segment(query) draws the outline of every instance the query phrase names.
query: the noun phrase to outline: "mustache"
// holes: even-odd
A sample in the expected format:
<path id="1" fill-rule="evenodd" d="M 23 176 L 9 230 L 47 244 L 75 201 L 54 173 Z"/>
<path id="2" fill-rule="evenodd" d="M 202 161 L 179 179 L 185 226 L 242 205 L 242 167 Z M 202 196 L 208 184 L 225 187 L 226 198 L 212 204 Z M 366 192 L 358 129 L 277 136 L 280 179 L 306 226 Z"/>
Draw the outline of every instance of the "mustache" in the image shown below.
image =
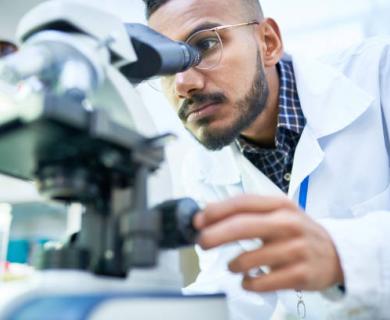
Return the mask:
<path id="1" fill-rule="evenodd" d="M 210 104 L 220 104 L 225 102 L 229 99 L 221 92 L 215 92 L 217 93 L 203 94 L 197 93 L 192 95 L 191 98 L 185 99 L 179 108 L 178 113 L 180 120 L 185 121 L 189 115 L 189 114 L 203 105 Z"/>

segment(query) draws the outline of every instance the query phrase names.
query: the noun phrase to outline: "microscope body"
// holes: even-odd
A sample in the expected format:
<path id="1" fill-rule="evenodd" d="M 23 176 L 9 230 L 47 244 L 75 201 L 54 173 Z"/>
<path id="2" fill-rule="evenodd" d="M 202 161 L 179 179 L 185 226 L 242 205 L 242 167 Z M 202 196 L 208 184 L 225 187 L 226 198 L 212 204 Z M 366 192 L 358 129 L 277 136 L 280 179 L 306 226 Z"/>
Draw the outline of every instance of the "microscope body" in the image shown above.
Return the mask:
<path id="1" fill-rule="evenodd" d="M 140 72 L 134 78 L 130 72 L 139 59 L 124 25 L 114 17 L 93 8 L 66 1 L 49 1 L 32 10 L 21 22 L 18 33 L 22 45 L 20 51 L 0 64 L 0 78 L 11 93 L 12 107 L 0 116 L 0 165 L 0 172 L 17 178 L 36 181 L 41 194 L 52 201 L 80 202 L 84 207 L 81 229 L 64 242 L 48 245 L 39 259 L 39 265 L 43 271 L 31 281 L 25 282 L 12 299 L 12 295 L 0 305 L 0 319 L 54 319 L 77 319 L 155 319 L 159 312 L 147 316 L 146 307 L 139 308 L 142 303 L 155 304 L 181 319 L 183 315 L 206 319 L 228 319 L 223 295 L 184 297 L 180 294 L 180 283 L 166 279 L 180 269 L 174 266 L 178 261 L 176 252 L 162 249 L 172 249 L 195 243 L 196 233 L 190 220 L 199 209 L 191 199 L 161 202 L 170 198 L 171 182 L 169 168 L 164 162 L 164 145 L 171 135 L 159 135 L 132 84 L 140 81 Z M 206 310 L 200 305 L 209 305 L 213 311 Z M 0 290 L 14 290 L 9 286 Z"/>

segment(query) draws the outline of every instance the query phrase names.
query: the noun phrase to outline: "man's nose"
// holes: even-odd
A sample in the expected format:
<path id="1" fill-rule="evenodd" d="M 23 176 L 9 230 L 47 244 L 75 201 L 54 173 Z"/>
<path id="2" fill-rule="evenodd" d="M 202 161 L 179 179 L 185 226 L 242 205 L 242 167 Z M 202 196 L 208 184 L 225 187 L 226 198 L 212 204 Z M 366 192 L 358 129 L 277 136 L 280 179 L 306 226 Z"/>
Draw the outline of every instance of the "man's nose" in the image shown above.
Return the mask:
<path id="1" fill-rule="evenodd" d="M 193 68 L 189 70 L 176 74 L 175 81 L 175 87 L 176 95 L 180 98 L 184 99 L 190 97 L 192 93 L 204 89 L 205 80 L 203 74 L 199 71 Z"/>

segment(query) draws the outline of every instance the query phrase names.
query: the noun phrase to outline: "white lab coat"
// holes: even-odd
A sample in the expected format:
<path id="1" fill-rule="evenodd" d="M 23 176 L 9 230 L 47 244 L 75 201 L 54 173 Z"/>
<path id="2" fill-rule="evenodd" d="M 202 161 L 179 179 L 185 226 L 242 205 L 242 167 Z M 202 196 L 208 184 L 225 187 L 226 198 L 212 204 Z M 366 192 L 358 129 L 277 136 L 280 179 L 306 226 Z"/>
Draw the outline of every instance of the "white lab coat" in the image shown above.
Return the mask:
<path id="1" fill-rule="evenodd" d="M 390 125 L 390 39 L 376 37 L 323 62 L 292 56 L 301 106 L 307 122 L 296 149 L 288 196 L 297 201 L 300 185 L 305 178 L 310 175 L 306 213 L 326 228 L 334 241 L 344 270 L 347 295 L 337 301 L 337 292 L 303 293 L 308 312 L 307 319 L 390 319 L 390 193 L 389 144 L 388 129 Z M 244 192 L 263 195 L 280 194 L 280 190 L 236 150 L 233 145 L 216 152 L 207 152 L 201 147 L 191 153 L 185 163 L 184 176 L 188 193 L 203 202 L 218 201 Z M 227 262 L 241 252 L 259 245 L 254 239 L 230 244 L 206 252 L 197 247 L 200 260 L 201 273 L 194 284 L 187 288 L 186 292 L 208 292 L 225 291 L 229 297 L 232 319 L 270 319 L 278 301 L 292 314 L 296 313 L 297 298 L 294 290 L 267 294 L 248 293 L 239 288 L 241 277 L 230 273 L 227 269 Z"/>

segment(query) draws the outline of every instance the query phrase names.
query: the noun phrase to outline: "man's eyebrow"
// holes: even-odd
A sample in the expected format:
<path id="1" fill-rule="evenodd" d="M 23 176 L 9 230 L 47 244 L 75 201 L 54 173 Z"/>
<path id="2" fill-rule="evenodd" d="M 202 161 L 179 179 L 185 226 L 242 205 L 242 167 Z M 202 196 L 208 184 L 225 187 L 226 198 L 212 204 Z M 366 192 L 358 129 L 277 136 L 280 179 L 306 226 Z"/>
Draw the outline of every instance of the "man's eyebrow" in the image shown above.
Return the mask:
<path id="1" fill-rule="evenodd" d="M 185 40 L 186 40 L 194 34 L 200 31 L 201 31 L 217 27 L 221 26 L 222 25 L 218 23 L 208 22 L 204 22 L 193 29 L 185 38 Z"/>

